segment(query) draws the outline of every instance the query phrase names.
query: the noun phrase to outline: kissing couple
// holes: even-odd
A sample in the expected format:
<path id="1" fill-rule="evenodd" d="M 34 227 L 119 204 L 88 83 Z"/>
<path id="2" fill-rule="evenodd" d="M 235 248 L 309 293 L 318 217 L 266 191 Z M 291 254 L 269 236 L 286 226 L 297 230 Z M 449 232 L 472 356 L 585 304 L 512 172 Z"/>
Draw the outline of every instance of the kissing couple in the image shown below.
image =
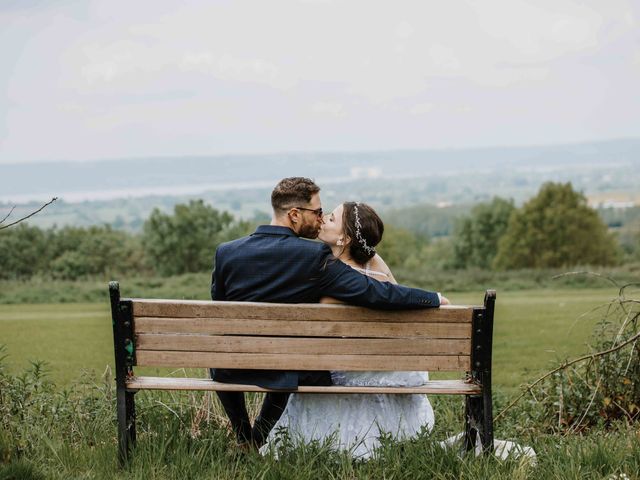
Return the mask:
<path id="1" fill-rule="evenodd" d="M 252 235 L 217 246 L 210 294 L 213 300 L 288 303 L 336 302 L 389 310 L 428 308 L 450 303 L 438 293 L 398 285 L 389 269 L 374 247 L 382 240 L 384 224 L 374 210 L 364 203 L 346 202 L 324 215 L 318 186 L 309 178 L 291 177 L 279 181 L 271 195 L 273 214 L 270 225 L 260 225 Z M 284 392 L 267 392 L 259 414 L 252 427 L 246 408 L 244 393 L 217 391 L 241 449 L 260 448 L 262 452 L 278 448 L 279 433 L 286 430 L 290 439 L 304 443 L 314 440 L 330 441 L 335 448 L 349 451 L 356 459 L 372 456 L 382 434 L 391 434 L 398 439 L 412 438 L 425 428 L 431 429 L 434 422 L 433 409 L 425 395 L 345 394 L 291 394 Z M 271 389 L 294 390 L 300 385 L 416 386 L 428 380 L 428 372 L 392 372 L 298 371 L 211 369 L 213 381 L 255 385 Z M 318 238 L 320 242 L 306 240 Z"/>

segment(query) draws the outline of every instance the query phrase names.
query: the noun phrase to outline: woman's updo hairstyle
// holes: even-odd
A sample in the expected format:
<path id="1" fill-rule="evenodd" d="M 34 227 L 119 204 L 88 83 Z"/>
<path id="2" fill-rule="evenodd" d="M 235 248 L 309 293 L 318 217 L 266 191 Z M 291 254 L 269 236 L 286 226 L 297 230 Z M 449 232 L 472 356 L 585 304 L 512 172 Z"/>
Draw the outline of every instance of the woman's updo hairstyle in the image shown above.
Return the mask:
<path id="1" fill-rule="evenodd" d="M 374 210 L 366 204 L 357 202 L 345 202 L 343 205 L 343 215 L 342 222 L 344 234 L 352 240 L 348 246 L 350 257 L 359 264 L 365 264 L 376 254 L 375 247 L 381 240 L 384 230 L 383 222 Z"/>

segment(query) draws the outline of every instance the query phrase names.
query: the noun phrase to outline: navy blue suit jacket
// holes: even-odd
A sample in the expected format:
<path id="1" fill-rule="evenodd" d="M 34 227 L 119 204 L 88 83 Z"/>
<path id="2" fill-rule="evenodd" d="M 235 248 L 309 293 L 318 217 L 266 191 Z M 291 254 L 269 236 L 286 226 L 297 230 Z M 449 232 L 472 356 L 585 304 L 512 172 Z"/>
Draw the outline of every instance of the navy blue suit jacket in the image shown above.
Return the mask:
<path id="1" fill-rule="evenodd" d="M 318 303 L 321 297 L 327 296 L 355 305 L 383 309 L 412 309 L 439 306 L 439 299 L 436 293 L 375 280 L 358 272 L 334 257 L 326 244 L 300 238 L 288 227 L 261 225 L 252 235 L 219 245 L 215 257 L 215 268 L 212 275 L 211 296 L 213 300 L 288 303 Z M 298 372 L 260 370 L 216 369 L 213 374 L 214 381 L 253 384 L 271 388 L 295 388 L 298 384 Z"/>

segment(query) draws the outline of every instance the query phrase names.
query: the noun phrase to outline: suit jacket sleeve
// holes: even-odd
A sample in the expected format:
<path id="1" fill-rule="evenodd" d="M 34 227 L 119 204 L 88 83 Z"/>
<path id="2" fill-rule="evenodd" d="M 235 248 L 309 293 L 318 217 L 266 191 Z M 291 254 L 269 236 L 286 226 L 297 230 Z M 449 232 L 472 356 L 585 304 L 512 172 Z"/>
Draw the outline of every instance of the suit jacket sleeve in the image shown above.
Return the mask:
<path id="1" fill-rule="evenodd" d="M 360 273 L 338 260 L 330 254 L 330 250 L 327 246 L 323 251 L 323 257 L 319 266 L 320 273 L 318 278 L 319 288 L 323 296 L 329 296 L 348 303 L 361 306 L 383 309 L 408 309 L 438 307 L 440 303 L 437 293 L 376 280 Z"/>
<path id="2" fill-rule="evenodd" d="M 222 265 L 220 262 L 220 249 L 217 249 L 215 255 L 214 268 L 212 273 L 211 288 L 211 296 L 212 300 L 226 300 L 226 295 L 225 291 L 224 284 L 221 273 L 222 269 Z"/>

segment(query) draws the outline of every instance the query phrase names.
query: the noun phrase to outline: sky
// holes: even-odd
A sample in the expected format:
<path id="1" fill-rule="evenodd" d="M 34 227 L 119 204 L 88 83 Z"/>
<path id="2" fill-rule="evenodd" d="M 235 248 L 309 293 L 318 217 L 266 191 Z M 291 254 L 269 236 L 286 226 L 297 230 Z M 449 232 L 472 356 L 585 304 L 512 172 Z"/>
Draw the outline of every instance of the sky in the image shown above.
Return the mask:
<path id="1" fill-rule="evenodd" d="M 114 158 L 251 153 L 452 148 L 565 143 L 640 136 L 640 2 L 636 0 L 448 0 L 388 1 L 270 0 L 238 1 L 1 0 L 0 11 L 0 105 L 0 164 L 68 160 L 79 161 Z"/>

